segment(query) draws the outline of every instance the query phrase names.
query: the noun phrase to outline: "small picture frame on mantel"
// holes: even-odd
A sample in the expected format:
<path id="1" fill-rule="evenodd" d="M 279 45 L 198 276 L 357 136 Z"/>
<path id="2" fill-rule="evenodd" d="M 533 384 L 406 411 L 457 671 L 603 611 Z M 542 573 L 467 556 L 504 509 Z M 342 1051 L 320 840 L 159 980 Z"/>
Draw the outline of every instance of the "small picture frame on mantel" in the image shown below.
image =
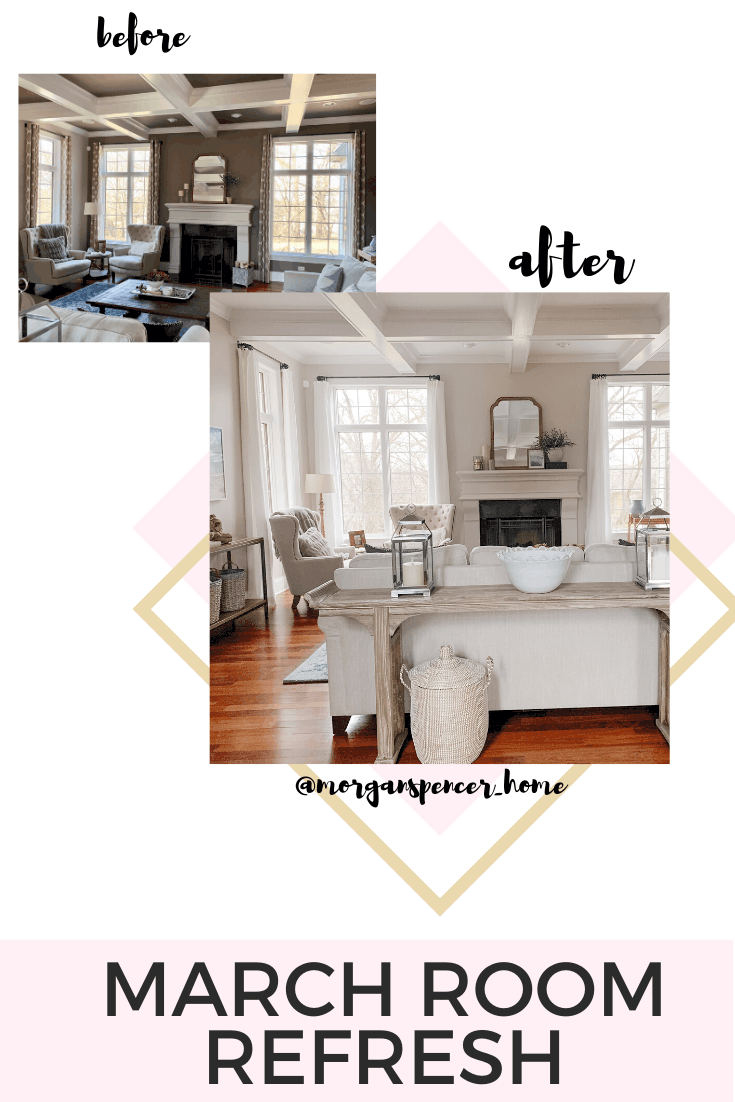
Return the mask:
<path id="1" fill-rule="evenodd" d="M 528 464 L 529 468 L 541 469 L 545 467 L 544 456 L 543 450 L 539 449 L 529 449 L 528 454 Z"/>

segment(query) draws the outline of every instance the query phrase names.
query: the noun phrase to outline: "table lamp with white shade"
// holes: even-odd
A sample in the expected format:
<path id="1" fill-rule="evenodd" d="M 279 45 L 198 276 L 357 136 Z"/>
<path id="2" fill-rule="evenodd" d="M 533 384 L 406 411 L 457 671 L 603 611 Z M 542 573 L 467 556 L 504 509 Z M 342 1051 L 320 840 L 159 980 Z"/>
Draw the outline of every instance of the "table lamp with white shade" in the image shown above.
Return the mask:
<path id="1" fill-rule="evenodd" d="M 99 218 L 103 215 L 103 203 L 95 201 L 93 202 L 85 202 L 83 214 Z M 90 246 L 96 250 L 98 242 L 91 239 L 91 229 L 90 231 Z"/>
<path id="2" fill-rule="evenodd" d="M 329 474 L 311 473 L 307 473 L 305 477 L 305 492 L 311 494 L 319 494 L 319 506 L 321 517 L 321 527 L 322 535 L 325 537 L 323 493 L 336 493 L 336 481 L 333 475 Z"/>

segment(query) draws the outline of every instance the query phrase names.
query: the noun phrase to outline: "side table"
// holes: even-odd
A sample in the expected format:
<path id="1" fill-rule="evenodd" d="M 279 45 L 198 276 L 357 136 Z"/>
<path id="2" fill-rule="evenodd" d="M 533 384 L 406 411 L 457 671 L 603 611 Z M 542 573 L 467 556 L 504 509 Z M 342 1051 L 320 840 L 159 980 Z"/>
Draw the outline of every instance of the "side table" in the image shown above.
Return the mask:
<path id="1" fill-rule="evenodd" d="M 109 262 L 113 254 L 110 250 L 103 253 L 91 251 L 85 254 L 85 258 L 90 260 L 91 266 L 89 271 L 83 279 L 100 279 L 106 276 L 109 283 L 111 274 Z"/>
<path id="2" fill-rule="evenodd" d="M 264 541 L 263 537 L 248 538 L 232 540 L 230 544 L 222 544 L 215 548 L 210 547 L 210 563 L 216 556 L 225 554 L 227 563 L 232 564 L 231 552 L 236 549 L 259 545 L 260 549 L 263 597 L 259 598 L 247 599 L 244 605 L 239 609 L 222 613 L 219 619 L 210 625 L 210 632 L 255 610 L 262 607 L 267 621 L 269 616 Z"/>

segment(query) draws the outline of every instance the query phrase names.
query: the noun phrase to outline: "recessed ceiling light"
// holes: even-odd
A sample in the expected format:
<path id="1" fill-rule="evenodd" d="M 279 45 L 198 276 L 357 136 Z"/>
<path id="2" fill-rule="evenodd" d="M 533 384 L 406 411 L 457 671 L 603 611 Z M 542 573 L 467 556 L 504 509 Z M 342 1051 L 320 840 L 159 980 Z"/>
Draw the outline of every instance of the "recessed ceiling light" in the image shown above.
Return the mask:
<path id="1" fill-rule="evenodd" d="M 555 342 L 557 343 L 557 347 L 564 349 L 569 347 L 571 342 Z"/>
<path id="2" fill-rule="evenodd" d="M 376 103 L 376 99 L 366 99 L 364 100 L 359 101 L 360 106 L 361 105 L 372 105 Z"/>
<path id="3" fill-rule="evenodd" d="M 323 106 L 327 107 L 331 107 L 336 105 L 336 101 L 328 101 L 323 103 Z"/>
<path id="4" fill-rule="evenodd" d="M 241 117 L 241 113 L 232 113 L 231 117 L 235 118 L 239 118 Z"/>
<path id="5" fill-rule="evenodd" d="M 463 343 L 462 347 L 465 349 L 471 349 L 475 347 L 475 343 Z"/>
<path id="6" fill-rule="evenodd" d="M 178 121 L 177 118 L 173 117 L 174 118 L 168 118 L 167 121 L 171 122 L 169 123 L 174 123 Z"/>

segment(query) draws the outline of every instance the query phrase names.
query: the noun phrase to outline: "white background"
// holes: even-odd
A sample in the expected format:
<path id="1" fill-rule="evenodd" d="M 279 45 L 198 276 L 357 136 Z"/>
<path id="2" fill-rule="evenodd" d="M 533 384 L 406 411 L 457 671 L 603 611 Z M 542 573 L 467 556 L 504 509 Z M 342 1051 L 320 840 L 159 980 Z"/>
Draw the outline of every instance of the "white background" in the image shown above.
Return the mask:
<path id="1" fill-rule="evenodd" d="M 672 766 L 595 766 L 440 919 L 320 800 L 296 796 L 289 767 L 207 766 L 207 688 L 131 609 L 169 569 L 131 528 L 207 450 L 208 391 L 206 347 L 16 346 L 12 293 L 5 294 L 2 319 L 3 585 L 2 801 L 0 826 L 3 896 L 0 935 L 9 938 L 308 938 L 312 937 L 731 938 L 733 630 L 673 686 Z M 612 248 L 637 264 L 625 291 L 672 291 L 675 453 L 734 511 L 732 448 L 732 202 L 729 8 L 724 5 L 545 3 L 438 5 L 376 0 L 368 5 L 249 4 L 76 6 L 42 3 L 5 13 L 2 88 L 8 118 L 14 119 L 17 71 L 378 72 L 378 224 L 385 272 L 440 220 L 511 289 L 536 289 L 506 265 L 513 254 L 535 247 L 539 224 L 573 231 L 584 255 Z M 158 46 L 128 52 L 94 44 L 98 13 L 121 30 L 132 6 L 144 26 L 191 34 L 188 45 L 163 57 Z M 206 647 L 205 611 L 184 591 L 170 613 L 197 650 Z M 673 625 L 689 641 L 712 622 L 690 598 Z M 610 267 L 595 280 L 553 281 L 550 291 L 613 291 Z M 16 206 L 14 167 L 1 177 L 6 218 Z M 735 548 L 713 570 L 735 591 Z M 452 290 L 454 273 L 436 256 L 436 289 Z M 14 264 L 14 228 L 5 237 Z"/>

